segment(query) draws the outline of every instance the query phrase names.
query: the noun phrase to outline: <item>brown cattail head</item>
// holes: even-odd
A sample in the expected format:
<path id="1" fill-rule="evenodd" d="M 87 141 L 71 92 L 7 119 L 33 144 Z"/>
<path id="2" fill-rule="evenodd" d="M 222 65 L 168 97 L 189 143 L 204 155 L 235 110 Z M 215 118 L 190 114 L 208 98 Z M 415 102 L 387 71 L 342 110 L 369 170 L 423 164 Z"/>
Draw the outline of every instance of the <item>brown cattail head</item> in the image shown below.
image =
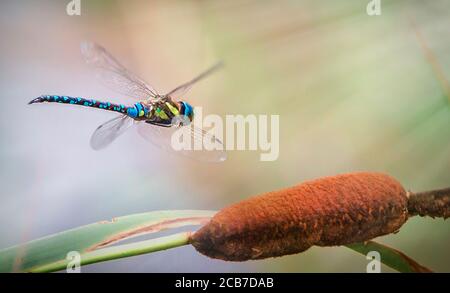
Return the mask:
<path id="1" fill-rule="evenodd" d="M 256 196 L 232 205 L 221 210 L 204 226 L 192 236 L 191 243 L 200 252 L 210 257 L 232 261 L 243 261 L 251 259 L 259 259 L 297 253 L 305 250 L 314 245 L 323 246 L 334 246 L 366 241 L 379 236 L 395 232 L 408 220 L 406 192 L 400 183 L 388 175 L 377 173 L 352 173 L 314 180 L 289 188 Z"/>

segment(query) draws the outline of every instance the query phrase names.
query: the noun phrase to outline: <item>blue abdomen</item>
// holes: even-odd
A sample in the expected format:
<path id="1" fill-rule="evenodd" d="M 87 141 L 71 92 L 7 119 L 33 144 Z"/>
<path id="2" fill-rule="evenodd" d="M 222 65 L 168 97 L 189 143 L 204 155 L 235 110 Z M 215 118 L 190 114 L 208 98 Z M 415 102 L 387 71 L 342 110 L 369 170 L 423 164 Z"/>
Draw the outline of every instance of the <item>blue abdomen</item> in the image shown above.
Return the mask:
<path id="1" fill-rule="evenodd" d="M 29 104 L 49 102 L 78 105 L 83 106 L 97 108 L 121 113 L 126 114 L 129 107 L 121 104 L 116 104 L 108 102 L 103 102 L 92 99 L 87 99 L 79 97 L 60 96 L 54 95 L 43 95 L 29 102 Z"/>

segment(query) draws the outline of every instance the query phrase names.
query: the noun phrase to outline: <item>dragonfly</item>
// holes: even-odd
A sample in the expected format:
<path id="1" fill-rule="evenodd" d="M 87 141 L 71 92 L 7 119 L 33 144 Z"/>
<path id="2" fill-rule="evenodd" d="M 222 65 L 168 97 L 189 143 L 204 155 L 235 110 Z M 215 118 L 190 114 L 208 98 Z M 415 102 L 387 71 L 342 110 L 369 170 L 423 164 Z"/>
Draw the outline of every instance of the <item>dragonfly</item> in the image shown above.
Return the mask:
<path id="1" fill-rule="evenodd" d="M 135 100 L 134 104 L 129 105 L 100 101 L 88 98 L 56 95 L 42 95 L 30 101 L 29 104 L 46 103 L 57 103 L 84 106 L 118 113 L 120 114 L 97 127 L 90 139 L 90 145 L 95 150 L 104 149 L 128 129 L 132 126 L 137 125 L 138 132 L 142 137 L 156 146 L 165 150 L 203 161 L 220 162 L 226 160 L 226 154 L 224 150 L 222 141 L 212 134 L 194 125 L 194 107 L 182 98 L 196 83 L 208 76 L 222 67 L 222 61 L 216 64 L 189 81 L 178 86 L 166 94 L 160 94 L 151 86 L 126 68 L 103 47 L 93 42 L 83 42 L 81 46 L 81 52 L 86 62 L 96 70 L 97 74 L 109 87 L 126 96 Z M 207 141 L 213 144 L 214 148 L 198 150 L 191 149 L 174 149 L 171 144 L 173 133 L 182 127 L 193 145 Z"/>

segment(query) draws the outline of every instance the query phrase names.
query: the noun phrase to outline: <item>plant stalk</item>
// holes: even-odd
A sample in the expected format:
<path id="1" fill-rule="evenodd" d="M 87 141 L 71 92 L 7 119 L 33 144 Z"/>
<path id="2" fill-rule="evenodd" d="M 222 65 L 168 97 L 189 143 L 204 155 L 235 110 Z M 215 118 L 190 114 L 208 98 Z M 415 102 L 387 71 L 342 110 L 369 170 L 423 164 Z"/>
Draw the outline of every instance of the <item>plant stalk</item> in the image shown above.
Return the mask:
<path id="1" fill-rule="evenodd" d="M 168 249 L 183 246 L 189 244 L 189 238 L 192 232 L 183 232 L 172 235 L 128 244 L 127 244 L 100 249 L 81 254 L 81 259 L 80 266 L 111 260 L 134 256 Z M 30 272 L 37 272 L 41 273 L 46 272 L 53 272 L 67 269 L 70 264 L 71 260 L 63 260 L 30 269 Z"/>
<path id="2" fill-rule="evenodd" d="M 433 218 L 437 217 L 446 219 L 446 218 L 450 217 L 450 188 L 445 188 L 443 189 L 436 190 L 414 193 L 410 193 L 408 201 L 408 212 L 411 217 L 417 215 L 422 216 L 429 216 Z"/>

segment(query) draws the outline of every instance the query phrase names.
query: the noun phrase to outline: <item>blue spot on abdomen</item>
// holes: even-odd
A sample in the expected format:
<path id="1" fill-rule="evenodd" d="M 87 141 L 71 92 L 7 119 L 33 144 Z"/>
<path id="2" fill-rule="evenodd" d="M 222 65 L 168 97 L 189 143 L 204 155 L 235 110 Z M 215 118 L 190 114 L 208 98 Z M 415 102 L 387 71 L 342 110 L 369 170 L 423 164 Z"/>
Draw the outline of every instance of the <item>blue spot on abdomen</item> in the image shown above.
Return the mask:
<path id="1" fill-rule="evenodd" d="M 131 107 L 127 109 L 127 115 L 132 118 L 136 118 L 138 114 L 137 109 L 133 107 Z"/>

